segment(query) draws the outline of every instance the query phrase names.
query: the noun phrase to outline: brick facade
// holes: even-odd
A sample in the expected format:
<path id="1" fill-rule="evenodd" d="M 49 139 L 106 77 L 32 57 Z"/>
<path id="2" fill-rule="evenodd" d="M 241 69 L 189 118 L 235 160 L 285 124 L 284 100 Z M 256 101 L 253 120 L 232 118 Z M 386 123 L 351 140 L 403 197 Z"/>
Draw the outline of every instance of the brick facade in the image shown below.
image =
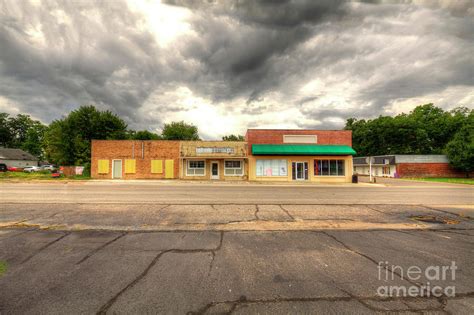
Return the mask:
<path id="1" fill-rule="evenodd" d="M 315 144 L 324 145 L 346 145 L 352 147 L 352 131 L 348 130 L 291 130 L 278 129 L 274 130 L 266 129 L 248 129 L 245 138 L 248 144 L 249 180 L 266 181 L 292 181 L 293 162 L 306 162 L 308 166 L 309 175 L 307 180 L 312 182 L 329 183 L 347 183 L 351 182 L 352 172 L 353 168 L 352 161 L 352 156 L 293 156 L 289 155 L 275 156 L 256 156 L 252 155 L 252 144 L 284 144 L 284 136 L 296 135 L 301 136 L 313 135 L 317 136 L 317 140 Z M 314 176 L 314 161 L 319 159 L 332 160 L 344 160 L 345 175 L 341 176 Z M 256 169 L 258 160 L 287 160 L 287 176 L 257 176 Z"/>
<path id="2" fill-rule="evenodd" d="M 161 179 L 165 178 L 165 160 L 174 160 L 173 178 L 179 178 L 179 165 L 180 145 L 180 141 L 152 140 L 93 140 L 91 146 L 91 177 L 99 179 L 112 179 L 112 160 L 122 160 L 122 179 Z M 135 174 L 125 174 L 125 159 L 135 159 L 136 167 Z M 159 160 L 163 160 L 163 173 L 151 173 L 151 160 Z M 109 160 L 109 172 L 106 174 L 98 174 L 98 160 Z"/>
<path id="3" fill-rule="evenodd" d="M 248 144 L 248 150 L 251 155 L 251 144 L 283 144 L 283 135 L 317 135 L 317 144 L 347 145 L 352 147 L 352 130 L 286 130 L 252 129 L 248 129 L 245 137 Z"/>
<path id="4" fill-rule="evenodd" d="M 399 163 L 396 167 L 397 174 L 401 177 L 464 177 L 467 175 L 465 173 L 458 171 L 454 169 L 447 163 Z"/>

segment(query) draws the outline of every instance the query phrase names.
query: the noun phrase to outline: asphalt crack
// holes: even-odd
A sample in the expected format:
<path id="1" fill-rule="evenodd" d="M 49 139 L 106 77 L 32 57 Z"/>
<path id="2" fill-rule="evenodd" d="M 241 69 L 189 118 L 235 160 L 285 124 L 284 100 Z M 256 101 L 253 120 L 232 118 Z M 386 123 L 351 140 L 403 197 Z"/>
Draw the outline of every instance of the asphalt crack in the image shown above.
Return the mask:
<path id="1" fill-rule="evenodd" d="M 347 245 L 343 242 L 337 238 L 335 236 L 324 231 L 317 231 L 317 233 L 321 233 L 331 238 L 349 251 L 353 253 L 363 257 L 374 263 L 375 265 L 379 266 L 379 262 L 378 262 L 374 259 L 373 258 L 354 249 Z M 421 284 L 413 281 L 409 279 L 405 279 L 399 272 L 393 270 L 387 266 L 383 265 L 382 265 L 384 269 L 398 276 L 399 278 L 419 287 L 423 286 Z"/>
<path id="2" fill-rule="evenodd" d="M 142 273 L 141 273 L 131 282 L 105 303 L 99 310 L 96 314 L 101 315 L 106 314 L 107 312 L 120 297 L 122 295 L 127 291 L 132 288 L 144 278 L 146 277 L 149 272 L 158 262 L 162 256 L 168 253 L 214 253 L 222 248 L 224 233 L 224 231 L 220 231 L 220 238 L 218 246 L 212 249 L 189 249 L 185 250 L 181 249 L 170 249 L 159 252 L 145 269 Z"/>
<path id="3" fill-rule="evenodd" d="M 439 311 L 449 314 L 444 308 L 447 303 L 447 301 L 460 299 L 474 296 L 474 292 L 460 294 L 454 297 L 440 299 L 435 297 L 429 297 L 429 298 L 405 296 L 395 297 L 381 297 L 375 296 L 371 297 L 354 295 L 347 291 L 338 287 L 343 292 L 347 294 L 347 296 L 326 297 L 320 297 L 284 298 L 284 297 L 265 299 L 249 299 L 245 296 L 241 296 L 238 300 L 216 301 L 212 301 L 196 311 L 188 311 L 187 315 L 198 315 L 205 314 L 214 307 L 219 305 L 226 304 L 231 305 L 230 310 L 224 314 L 231 314 L 239 307 L 246 305 L 253 304 L 291 303 L 292 302 L 319 302 L 323 301 L 332 302 L 340 302 L 357 301 L 370 310 L 376 312 L 384 312 L 388 313 L 397 312 L 412 312 L 419 313 Z M 407 306 L 407 308 L 399 309 L 392 309 L 388 310 L 384 308 L 375 306 L 368 303 L 369 302 L 392 302 L 397 301 L 401 302 Z M 439 302 L 439 306 L 435 307 L 416 307 L 407 303 L 409 302 L 417 302 L 425 300 L 430 300 Z"/>
<path id="4" fill-rule="evenodd" d="M 260 210 L 258 204 L 255 204 L 256 211 L 255 209 L 254 215 L 256 219 L 256 220 L 260 220 L 259 215 L 258 217 L 258 213 Z"/>
<path id="5" fill-rule="evenodd" d="M 421 205 L 421 206 L 430 210 L 440 212 L 446 214 L 450 216 L 452 216 L 462 219 L 460 220 L 468 221 L 472 221 L 473 219 L 469 217 L 465 217 L 460 215 L 456 213 L 454 213 L 447 211 L 439 209 L 424 205 Z"/>
<path id="6" fill-rule="evenodd" d="M 52 245 L 58 242 L 67 236 L 71 234 L 71 232 L 65 232 L 63 235 L 56 239 L 48 243 L 42 247 L 37 250 L 36 252 L 29 256 L 20 263 L 20 264 L 24 264 L 42 251 L 46 249 Z"/>
<path id="7" fill-rule="evenodd" d="M 290 214 L 288 210 L 286 209 L 280 204 L 279 206 L 287 215 L 292 221 L 296 221 L 294 217 Z"/>
<path id="8" fill-rule="evenodd" d="M 109 241 L 96 248 L 89 253 L 76 263 L 76 265 L 78 265 L 82 263 L 98 252 L 119 239 L 126 235 L 128 233 L 122 232 L 120 235 Z"/>

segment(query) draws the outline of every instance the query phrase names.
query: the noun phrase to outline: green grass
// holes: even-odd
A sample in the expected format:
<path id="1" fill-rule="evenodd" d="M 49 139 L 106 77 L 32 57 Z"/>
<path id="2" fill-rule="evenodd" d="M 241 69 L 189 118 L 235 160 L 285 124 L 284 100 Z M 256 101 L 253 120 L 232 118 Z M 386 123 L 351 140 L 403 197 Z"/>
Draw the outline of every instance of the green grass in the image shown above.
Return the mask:
<path id="1" fill-rule="evenodd" d="M 56 181 L 61 180 L 87 180 L 91 178 L 88 176 L 81 176 L 77 175 L 71 176 L 65 177 L 67 176 L 62 175 L 58 178 L 53 178 L 50 172 L 46 172 L 42 171 L 43 172 L 34 172 L 30 173 L 20 172 L 0 172 L 0 180 L 52 180 Z"/>
<path id="2" fill-rule="evenodd" d="M 410 180 L 428 181 L 433 182 L 451 183 L 462 184 L 474 185 L 474 178 L 410 178 Z"/>
<path id="3" fill-rule="evenodd" d="M 0 259 L 0 278 L 7 270 L 7 263 L 5 261 L 1 261 Z"/>

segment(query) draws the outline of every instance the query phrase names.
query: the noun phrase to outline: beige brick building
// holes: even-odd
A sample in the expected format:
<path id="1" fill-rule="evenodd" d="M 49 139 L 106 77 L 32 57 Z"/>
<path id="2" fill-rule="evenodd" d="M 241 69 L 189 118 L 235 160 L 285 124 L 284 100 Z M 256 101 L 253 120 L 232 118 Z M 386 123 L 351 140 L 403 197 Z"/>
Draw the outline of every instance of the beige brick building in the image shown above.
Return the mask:
<path id="1" fill-rule="evenodd" d="M 187 179 L 197 179 L 208 180 L 212 179 L 221 180 L 244 180 L 248 179 L 247 146 L 246 142 L 216 141 L 182 141 L 180 148 L 180 178 Z"/>

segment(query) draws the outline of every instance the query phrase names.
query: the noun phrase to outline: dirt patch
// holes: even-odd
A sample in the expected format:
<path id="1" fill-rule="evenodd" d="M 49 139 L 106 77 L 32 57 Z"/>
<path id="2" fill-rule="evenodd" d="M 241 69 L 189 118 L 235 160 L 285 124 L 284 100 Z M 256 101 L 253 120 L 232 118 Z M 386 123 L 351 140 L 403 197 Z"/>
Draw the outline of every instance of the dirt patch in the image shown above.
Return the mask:
<path id="1" fill-rule="evenodd" d="M 461 221 L 445 217 L 430 215 L 418 215 L 416 216 L 410 216 L 410 219 L 417 221 L 428 223 L 441 224 L 447 224 L 451 225 L 455 224 L 459 224 L 460 222 Z"/>

